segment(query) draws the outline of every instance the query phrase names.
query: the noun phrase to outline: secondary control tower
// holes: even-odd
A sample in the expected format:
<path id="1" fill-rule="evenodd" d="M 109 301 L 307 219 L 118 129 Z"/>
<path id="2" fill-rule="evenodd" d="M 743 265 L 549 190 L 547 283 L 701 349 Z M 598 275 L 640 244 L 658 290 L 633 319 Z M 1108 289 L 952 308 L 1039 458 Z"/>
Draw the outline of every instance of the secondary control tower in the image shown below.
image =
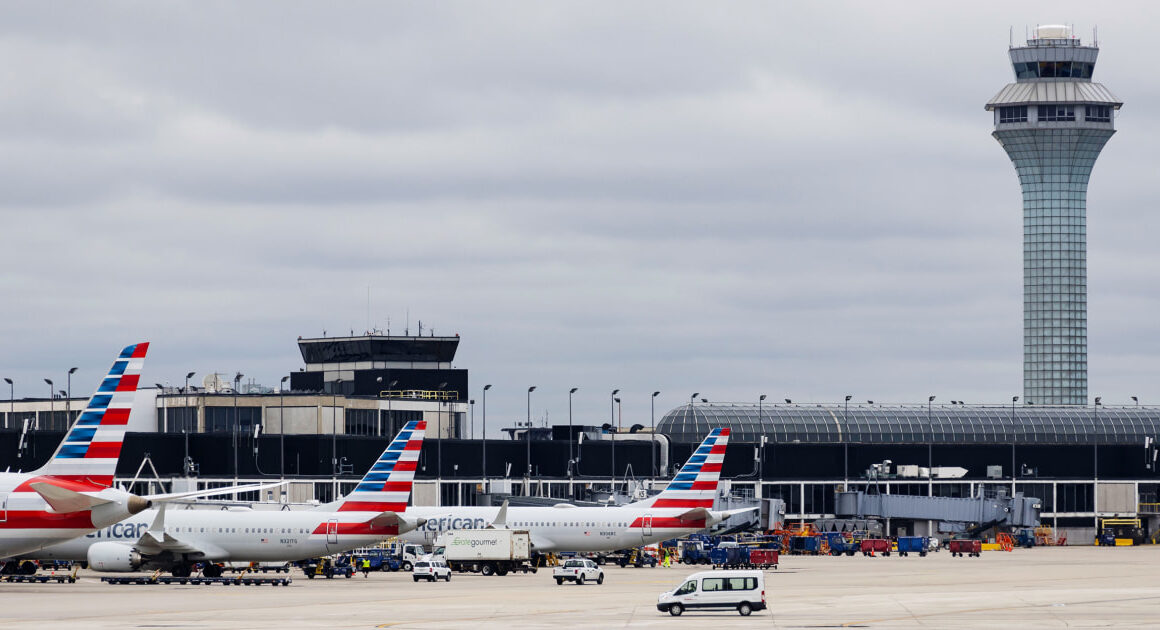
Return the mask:
<path id="1" fill-rule="evenodd" d="M 985 105 L 994 114 L 995 136 L 1014 164 L 1021 184 L 1023 201 L 1024 318 L 1024 402 L 1037 405 L 1087 405 L 1087 373 L 1086 190 L 1092 167 L 1108 139 L 1114 134 L 1114 114 L 1123 104 L 1102 85 L 1092 81 L 1099 46 L 1083 44 L 1069 26 L 1038 26 L 1032 39 L 1009 50 L 1016 81 L 1007 85 Z"/>

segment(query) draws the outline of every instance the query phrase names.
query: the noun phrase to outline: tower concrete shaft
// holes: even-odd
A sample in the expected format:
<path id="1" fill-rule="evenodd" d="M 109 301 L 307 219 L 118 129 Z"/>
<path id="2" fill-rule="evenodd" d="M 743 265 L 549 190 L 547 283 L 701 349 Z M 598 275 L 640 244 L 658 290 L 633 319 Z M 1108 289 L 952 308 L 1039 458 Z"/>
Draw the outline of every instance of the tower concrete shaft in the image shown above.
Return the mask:
<path id="1" fill-rule="evenodd" d="M 1006 85 L 985 107 L 994 114 L 994 136 L 1005 150 L 1017 170 L 1023 197 L 1024 323 L 1024 402 L 1039 405 L 1087 405 L 1087 286 L 1086 263 L 1086 193 L 1091 170 L 1105 143 L 1114 133 L 1114 114 L 1123 104 L 1102 85 L 1091 81 L 1099 47 L 1085 45 L 1065 26 L 1040 26 L 1026 45 L 1009 49 L 1017 82 Z"/>

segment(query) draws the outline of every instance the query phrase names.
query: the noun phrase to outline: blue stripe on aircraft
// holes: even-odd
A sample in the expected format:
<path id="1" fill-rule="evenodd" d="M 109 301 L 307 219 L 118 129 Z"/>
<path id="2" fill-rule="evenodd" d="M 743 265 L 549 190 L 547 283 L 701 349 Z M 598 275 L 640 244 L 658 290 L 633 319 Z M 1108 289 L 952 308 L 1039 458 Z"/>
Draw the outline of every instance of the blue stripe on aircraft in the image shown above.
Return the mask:
<path id="1" fill-rule="evenodd" d="M 94 409 L 106 409 L 111 402 L 112 396 L 108 395 L 93 395 L 88 406 Z"/>
<path id="2" fill-rule="evenodd" d="M 693 472 L 695 473 L 682 473 L 675 476 L 673 480 L 676 481 L 689 481 L 696 480 L 699 473 Z"/>
<path id="3" fill-rule="evenodd" d="M 364 482 L 379 481 L 381 482 L 389 480 L 390 476 L 390 472 L 377 472 L 371 471 L 366 474 L 363 479 Z"/>
<path id="4" fill-rule="evenodd" d="M 122 351 L 119 358 L 126 359 L 131 358 L 137 346 L 133 345 L 125 348 Z"/>
<path id="5" fill-rule="evenodd" d="M 112 377 L 110 378 L 105 378 L 102 382 L 98 389 L 98 392 L 114 392 L 119 384 L 121 378 L 117 377 Z"/>
<path id="6" fill-rule="evenodd" d="M 355 492 L 378 492 L 382 491 L 382 483 L 361 483 L 356 487 Z"/>
<path id="7" fill-rule="evenodd" d="M 386 471 L 387 472 L 392 471 L 394 467 L 394 462 L 377 462 L 372 466 L 371 471 L 380 472 Z"/>
<path id="8" fill-rule="evenodd" d="M 711 453 L 712 447 L 711 445 L 707 446 L 702 446 L 698 448 L 695 452 L 695 454 L 707 454 Z"/>
<path id="9" fill-rule="evenodd" d="M 109 371 L 109 376 L 118 376 L 124 374 L 125 370 L 126 370 L 128 365 L 128 361 L 119 360 L 114 363 L 112 367 Z"/>
<path id="10" fill-rule="evenodd" d="M 56 456 L 56 458 L 83 458 L 87 452 L 88 444 L 64 444 Z"/>
<path id="11" fill-rule="evenodd" d="M 378 461 L 393 461 L 397 460 L 401 456 L 401 452 L 393 451 L 395 452 L 386 452 L 380 457 Z"/>
<path id="12" fill-rule="evenodd" d="M 694 455 L 689 458 L 689 463 L 694 464 L 701 464 L 705 462 L 707 458 L 707 455 Z"/>
<path id="13" fill-rule="evenodd" d="M 98 428 L 82 428 L 78 426 L 71 431 L 66 438 L 64 442 L 91 442 L 95 433 Z"/>
<path id="14" fill-rule="evenodd" d="M 103 417 L 103 412 L 94 412 L 86 411 L 81 414 L 76 423 L 77 426 L 92 426 L 99 425 Z"/>
<path id="15" fill-rule="evenodd" d="M 690 482 L 671 482 L 666 489 L 669 490 L 691 490 L 693 484 Z"/>

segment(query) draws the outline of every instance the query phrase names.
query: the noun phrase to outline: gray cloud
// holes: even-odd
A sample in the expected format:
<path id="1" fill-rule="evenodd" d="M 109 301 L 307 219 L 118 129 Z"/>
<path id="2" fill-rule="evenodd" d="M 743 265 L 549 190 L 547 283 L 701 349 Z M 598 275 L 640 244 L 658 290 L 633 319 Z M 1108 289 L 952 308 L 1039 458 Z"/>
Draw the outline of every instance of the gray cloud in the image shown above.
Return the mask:
<path id="1" fill-rule="evenodd" d="M 998 403 L 1021 390 L 1021 226 L 1019 186 L 981 105 L 1010 79 L 1006 28 L 1067 18 L 1084 37 L 1098 19 L 1103 43 L 1097 77 L 1128 103 L 1092 179 L 1089 197 L 1090 389 L 1106 401 L 1151 400 L 1158 365 L 1156 219 L 1147 202 L 1158 159 L 1151 142 L 1159 126 L 1146 29 L 1159 16 L 1150 3 L 1095 13 L 1090 5 L 980 3 L 919 11 L 910 3 L 654 3 L 623 5 L 582 3 L 88 4 L 62 12 L 34 5 L 11 9 L 0 27 L 0 77 L 1 289 L 7 300 L 0 368 L 18 379 L 18 396 L 42 393 L 33 384 L 80 363 L 92 383 L 118 345 L 147 337 L 155 343 L 145 379 L 177 382 L 187 370 L 243 372 L 269 384 L 300 365 L 294 337 L 365 329 L 368 285 L 373 325 L 401 331 L 405 317 L 463 337 L 458 365 L 472 369 L 474 384 L 493 383 L 494 426 L 523 414 L 523 390 L 536 383 L 535 413 L 563 419 L 567 388 L 581 386 L 576 409 L 588 422 L 605 418 L 607 390 L 623 388 L 626 417 L 645 418 L 650 392 L 661 388 L 660 413 L 697 391 L 712 399 L 838 400 L 844 393 L 891 402 L 949 398 Z"/>

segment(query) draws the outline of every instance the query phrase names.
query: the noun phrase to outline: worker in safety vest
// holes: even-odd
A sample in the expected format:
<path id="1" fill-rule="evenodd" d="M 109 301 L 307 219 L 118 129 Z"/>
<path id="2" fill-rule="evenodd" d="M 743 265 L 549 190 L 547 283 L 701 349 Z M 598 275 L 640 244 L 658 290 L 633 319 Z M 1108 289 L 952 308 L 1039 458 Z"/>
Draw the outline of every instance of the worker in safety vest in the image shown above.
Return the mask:
<path id="1" fill-rule="evenodd" d="M 361 569 L 364 575 L 364 578 L 368 578 L 371 564 L 369 558 L 363 558 L 361 564 Z"/>

